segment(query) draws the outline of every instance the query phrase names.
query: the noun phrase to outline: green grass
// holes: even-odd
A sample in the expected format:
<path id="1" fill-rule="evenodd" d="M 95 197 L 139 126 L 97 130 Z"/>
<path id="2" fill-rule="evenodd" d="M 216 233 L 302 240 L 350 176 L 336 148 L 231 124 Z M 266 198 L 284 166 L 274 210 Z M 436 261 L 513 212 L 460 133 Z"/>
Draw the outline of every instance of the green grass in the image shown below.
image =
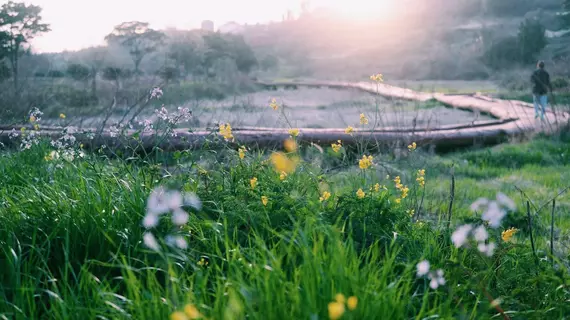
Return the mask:
<path id="1" fill-rule="evenodd" d="M 305 161 L 282 181 L 263 155 L 250 151 L 242 161 L 234 150 L 185 152 L 170 157 L 111 159 L 98 152 L 72 162 L 43 160 L 49 148 L 44 144 L 25 151 L 5 151 L 0 158 L 0 317 L 11 319 L 162 319 L 192 303 L 209 319 L 328 319 L 327 307 L 337 293 L 358 297 L 357 309 L 347 310 L 341 319 L 487 319 L 500 316 L 490 301 L 500 298 L 500 307 L 513 319 L 561 319 L 570 312 L 570 282 L 566 257 L 558 255 L 554 268 L 545 257 L 547 232 L 542 229 L 548 218 L 541 216 L 536 233 L 540 261 L 536 264 L 519 210 L 507 218 L 504 228 L 520 222 L 521 231 L 510 244 L 500 241 L 500 229 L 488 231 L 498 247 L 492 259 L 479 254 L 476 248 L 454 248 L 445 225 L 450 163 L 456 163 L 457 192 L 452 227 L 466 220 L 480 221 L 479 217 L 468 211 L 469 203 L 480 196 L 492 197 L 500 190 L 516 198 L 518 193 L 508 187 L 512 179 L 537 203 L 548 199 L 567 182 L 570 143 L 539 140 L 521 145 L 503 146 L 487 151 L 475 151 L 443 156 L 424 156 L 420 151 L 401 161 L 376 156 L 392 168 L 391 176 L 402 175 L 402 182 L 410 187 L 410 196 L 397 205 L 398 193 L 380 168 L 364 172 L 353 168 L 339 174 L 323 172 L 328 166 L 347 158 L 304 151 Z M 153 188 L 161 185 L 198 194 L 204 208 L 191 211 L 189 223 L 175 228 L 166 216 L 154 232 L 160 239 L 172 232 L 185 236 L 189 243 L 187 251 L 163 247 L 159 253 L 147 249 L 142 242 L 146 200 Z M 427 258 L 434 269 L 444 269 L 446 285 L 433 291 L 426 279 L 416 277 L 416 263 Z M 427 185 L 421 221 L 411 219 L 407 210 L 417 209 L 423 192 L 414 181 L 417 168 L 427 168 Z M 368 189 L 376 183 L 388 185 L 388 190 L 375 192 Z M 568 196 L 559 197 L 561 212 L 568 207 Z M 327 202 L 318 201 L 325 189 L 333 194 Z M 558 220 L 557 232 L 568 226 L 568 219 Z M 364 200 L 356 197 L 358 187 L 367 192 Z M 249 180 L 257 176 L 259 184 L 252 190 Z M 266 207 L 261 202 L 261 195 L 270 198 Z M 557 234 L 559 244 L 565 234 Z M 208 265 L 198 263 L 204 257 Z"/>

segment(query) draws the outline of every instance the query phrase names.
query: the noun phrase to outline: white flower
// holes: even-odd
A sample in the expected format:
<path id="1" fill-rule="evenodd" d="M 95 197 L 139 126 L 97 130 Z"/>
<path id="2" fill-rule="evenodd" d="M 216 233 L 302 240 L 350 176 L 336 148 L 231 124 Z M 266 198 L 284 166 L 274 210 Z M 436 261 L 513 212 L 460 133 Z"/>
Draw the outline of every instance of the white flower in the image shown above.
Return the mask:
<path id="1" fill-rule="evenodd" d="M 160 251 L 160 248 L 158 243 L 156 239 L 153 234 L 149 232 L 145 232 L 143 236 L 143 240 L 145 245 L 149 248 L 155 251 Z"/>
<path id="2" fill-rule="evenodd" d="M 201 210 L 202 206 L 201 200 L 200 200 L 196 194 L 190 192 L 186 192 L 184 196 L 184 204 L 192 207 L 198 210 Z"/>
<path id="3" fill-rule="evenodd" d="M 167 212 L 173 210 L 179 209 L 182 205 L 182 195 L 177 191 L 167 191 L 162 187 L 158 187 L 152 191 L 148 199 L 147 204 L 147 214 L 162 214 Z"/>
<path id="4" fill-rule="evenodd" d="M 472 229 L 472 225 L 471 224 L 467 224 L 459 227 L 454 231 L 451 237 L 452 242 L 454 243 L 455 247 L 459 248 L 463 246 L 466 242 L 469 234 Z"/>
<path id="5" fill-rule="evenodd" d="M 482 208 L 481 207 L 487 206 L 489 202 L 489 200 L 485 198 L 478 198 L 470 207 L 470 209 L 473 211 L 478 211 Z"/>
<path id="6" fill-rule="evenodd" d="M 437 278 L 432 278 L 430 282 L 430 287 L 435 290 L 436 289 L 438 288 L 439 284 L 437 280 Z"/>
<path id="7" fill-rule="evenodd" d="M 510 210 L 512 211 L 516 210 L 516 206 L 515 202 L 503 193 L 499 192 L 497 195 L 497 202 L 502 205 L 506 207 Z"/>
<path id="8" fill-rule="evenodd" d="M 492 228 L 496 228 L 500 226 L 502 220 L 505 216 L 506 215 L 506 211 L 502 209 L 496 201 L 491 201 L 488 206 L 486 211 L 483 213 L 482 218 L 485 221 L 489 222 L 489 224 Z"/>
<path id="9" fill-rule="evenodd" d="M 180 249 L 186 249 L 188 248 L 188 244 L 186 240 L 181 236 L 177 236 L 167 235 L 165 239 L 167 245 L 171 247 L 176 247 Z"/>
<path id="10" fill-rule="evenodd" d="M 494 242 L 492 242 L 488 244 L 483 243 L 479 243 L 478 248 L 478 250 L 482 253 L 486 254 L 489 257 L 493 256 L 496 245 Z"/>
<path id="11" fill-rule="evenodd" d="M 419 262 L 416 267 L 417 267 L 417 276 L 419 277 L 424 276 L 428 273 L 430 269 L 430 265 L 429 261 L 425 260 Z"/>
<path id="12" fill-rule="evenodd" d="M 143 226 L 148 229 L 153 228 L 157 226 L 159 221 L 159 217 L 157 215 L 153 214 L 146 214 L 143 220 Z"/>
<path id="13" fill-rule="evenodd" d="M 172 222 L 176 225 L 180 226 L 185 224 L 187 223 L 189 219 L 189 215 L 183 210 L 179 208 L 178 207 L 172 214 Z"/>
<path id="14" fill-rule="evenodd" d="M 150 95 L 150 99 L 157 98 L 155 99 L 160 99 L 162 97 L 163 93 L 163 92 L 160 87 L 155 87 L 151 90 Z"/>
<path id="15" fill-rule="evenodd" d="M 393 232 L 393 237 L 395 241 L 397 239 L 398 233 L 397 232 Z"/>
<path id="16" fill-rule="evenodd" d="M 481 225 L 475 229 L 473 233 L 475 240 L 479 242 L 483 242 L 487 240 L 489 235 L 488 234 L 488 233 L 483 225 Z"/>
<path id="17" fill-rule="evenodd" d="M 433 289 L 437 289 L 440 285 L 441 286 L 445 285 L 446 281 L 444 277 L 444 273 L 442 269 L 438 269 L 435 273 L 430 273 L 429 278 L 431 279 L 430 283 L 430 287 Z"/>

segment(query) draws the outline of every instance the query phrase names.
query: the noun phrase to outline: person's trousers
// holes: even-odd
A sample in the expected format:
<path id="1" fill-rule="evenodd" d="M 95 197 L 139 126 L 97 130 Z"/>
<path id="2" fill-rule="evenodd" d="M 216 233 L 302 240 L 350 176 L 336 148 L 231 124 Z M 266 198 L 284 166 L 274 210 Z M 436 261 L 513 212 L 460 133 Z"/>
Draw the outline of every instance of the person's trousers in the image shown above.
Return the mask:
<path id="1" fill-rule="evenodd" d="M 540 95 L 534 94 L 533 97 L 534 107 L 535 111 L 535 115 L 536 117 L 541 116 L 539 117 L 544 118 L 544 114 L 545 114 L 548 101 L 548 96 L 546 95 Z"/>

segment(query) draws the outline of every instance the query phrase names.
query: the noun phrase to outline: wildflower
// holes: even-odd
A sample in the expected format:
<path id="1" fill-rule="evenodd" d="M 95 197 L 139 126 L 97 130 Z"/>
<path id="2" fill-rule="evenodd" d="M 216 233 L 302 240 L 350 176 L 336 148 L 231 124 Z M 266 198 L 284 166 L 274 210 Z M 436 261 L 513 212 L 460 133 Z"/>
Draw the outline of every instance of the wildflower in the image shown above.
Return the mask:
<path id="1" fill-rule="evenodd" d="M 36 117 L 32 115 L 32 116 L 29 117 L 29 122 L 34 123 L 36 121 Z"/>
<path id="2" fill-rule="evenodd" d="M 501 233 L 501 237 L 503 241 L 508 242 L 510 242 L 515 233 L 519 232 L 518 231 L 518 229 L 514 228 L 509 228 Z"/>
<path id="3" fill-rule="evenodd" d="M 459 227 L 453 232 L 451 238 L 456 248 L 460 248 L 461 247 L 467 242 L 468 236 L 472 229 L 473 228 L 471 224 L 467 224 Z"/>
<path id="4" fill-rule="evenodd" d="M 149 232 L 145 232 L 143 236 L 143 241 L 146 246 L 150 249 L 151 249 L 155 251 L 160 251 L 160 248 L 158 243 L 156 239 L 153 234 Z"/>
<path id="5" fill-rule="evenodd" d="M 250 179 L 250 183 L 251 189 L 255 189 L 255 188 L 257 184 L 258 180 L 256 177 L 252 177 L 254 178 Z"/>
<path id="6" fill-rule="evenodd" d="M 184 312 L 188 317 L 190 319 L 198 319 L 203 317 L 197 308 L 192 304 L 187 304 L 184 308 Z"/>
<path id="7" fill-rule="evenodd" d="M 356 296 L 350 296 L 347 301 L 347 305 L 349 310 L 355 310 L 357 306 L 358 302 L 358 300 Z"/>
<path id="8" fill-rule="evenodd" d="M 59 118 L 64 119 L 66 118 L 66 115 L 62 113 L 60 113 Z"/>
<path id="9" fill-rule="evenodd" d="M 292 139 L 286 139 L 284 142 L 284 147 L 287 152 L 295 152 L 297 149 L 297 143 Z"/>
<path id="10" fill-rule="evenodd" d="M 203 256 L 198 262 L 197 264 L 200 266 L 207 266 L 209 264 L 208 260 L 206 260 Z"/>
<path id="11" fill-rule="evenodd" d="M 188 320 L 187 315 L 186 317 L 185 313 L 178 311 L 174 312 L 170 315 L 170 320 Z"/>
<path id="12" fill-rule="evenodd" d="M 150 94 L 150 98 L 153 99 L 153 98 L 160 99 L 162 97 L 163 93 L 163 92 L 159 87 L 155 87 L 151 90 Z"/>
<path id="13" fill-rule="evenodd" d="M 188 244 L 186 240 L 183 237 L 179 236 L 173 236 L 169 235 L 164 239 L 166 240 L 166 244 L 171 247 L 175 247 L 183 250 L 188 248 Z"/>
<path id="14" fill-rule="evenodd" d="M 396 197 L 395 202 L 396 204 L 400 204 L 402 200 L 403 199 L 397 198 Z"/>
<path id="15" fill-rule="evenodd" d="M 261 199 L 262 204 L 265 206 L 267 206 L 269 200 L 267 196 L 262 196 Z"/>
<path id="16" fill-rule="evenodd" d="M 49 161 L 55 160 L 59 158 L 59 153 L 56 151 L 51 151 L 49 154 L 44 157 L 44 160 Z"/>
<path id="17" fill-rule="evenodd" d="M 354 132 L 354 128 L 352 126 L 348 126 L 345 130 L 345 134 L 352 134 Z"/>
<path id="18" fill-rule="evenodd" d="M 332 320 L 336 320 L 341 318 L 345 311 L 345 308 L 344 303 L 336 302 L 330 302 L 328 305 L 328 310 L 329 318 Z"/>
<path id="19" fill-rule="evenodd" d="M 365 197 L 365 193 L 360 187 L 357 192 L 356 193 L 356 194 L 359 199 L 363 199 Z"/>
<path id="20" fill-rule="evenodd" d="M 232 133 L 232 129 L 229 123 L 225 123 L 227 124 L 220 124 L 219 129 L 219 134 L 227 141 L 233 140 L 234 138 L 233 134 Z"/>
<path id="21" fill-rule="evenodd" d="M 275 110 L 278 110 L 279 107 L 275 98 L 272 98 L 271 103 L 270 101 L 270 106 L 273 110 L 277 111 Z"/>
<path id="22" fill-rule="evenodd" d="M 444 274 L 443 270 L 439 269 L 434 273 L 430 274 L 429 276 L 431 279 L 430 283 L 430 287 L 435 290 L 436 289 L 441 285 L 445 285 L 446 282 L 443 276 Z"/>
<path id="23" fill-rule="evenodd" d="M 487 210 L 483 213 L 482 218 L 485 221 L 489 222 L 489 225 L 494 228 L 497 228 L 506 214 L 506 211 L 501 208 L 498 202 L 494 201 L 493 201 L 488 204 Z"/>
<path id="24" fill-rule="evenodd" d="M 180 226 L 181 226 L 187 223 L 189 219 L 189 215 L 183 210 L 179 208 L 178 208 L 174 210 L 172 214 L 172 221 L 175 225 Z"/>
<path id="25" fill-rule="evenodd" d="M 320 198 L 319 197 L 320 202 L 326 201 L 330 198 L 331 194 L 330 192 L 326 191 L 325 190 Z"/>
<path id="26" fill-rule="evenodd" d="M 377 182 L 374 186 L 374 190 L 375 192 L 379 192 L 379 191 L 381 188 L 380 184 L 378 183 Z"/>
<path id="27" fill-rule="evenodd" d="M 285 172 L 281 172 L 279 177 L 281 181 L 285 180 L 287 176 L 287 173 Z"/>
<path id="28" fill-rule="evenodd" d="M 370 78 L 371 80 L 380 83 L 378 82 L 382 82 L 384 81 L 383 79 L 383 75 L 381 74 L 374 74 L 376 75 L 371 75 Z"/>
<path id="29" fill-rule="evenodd" d="M 490 258 L 493 254 L 496 247 L 496 244 L 493 242 L 486 244 L 483 242 L 482 242 L 478 244 L 478 250 L 482 253 L 486 254 Z"/>
<path id="30" fill-rule="evenodd" d="M 404 199 L 408 196 L 409 190 L 409 188 L 405 186 L 400 189 L 401 193 L 401 198 Z"/>
<path id="31" fill-rule="evenodd" d="M 502 205 L 506 207 L 510 210 L 512 211 L 516 210 L 516 205 L 512 199 L 511 199 L 503 193 L 499 192 L 496 197 L 497 202 Z"/>
<path id="32" fill-rule="evenodd" d="M 290 173 L 294 171 L 300 160 L 296 157 L 290 159 L 284 154 L 280 152 L 274 152 L 271 156 L 271 161 L 273 165 L 275 170 L 278 172 L 283 172 Z"/>
<path id="33" fill-rule="evenodd" d="M 345 296 L 341 293 L 339 293 L 335 295 L 335 300 L 336 302 L 344 304 L 346 301 Z"/>
<path id="34" fill-rule="evenodd" d="M 246 147 L 244 146 L 243 146 L 239 148 L 238 151 L 239 158 L 242 160 L 245 158 Z"/>
<path id="35" fill-rule="evenodd" d="M 373 165 L 373 158 L 374 157 L 370 156 L 363 155 L 362 159 L 359 160 L 359 165 L 360 169 L 364 170 L 367 169 Z"/>
<path id="36" fill-rule="evenodd" d="M 429 261 L 426 260 L 422 260 L 424 261 L 419 262 L 416 267 L 417 269 L 417 276 L 420 277 L 424 276 L 428 274 L 430 269 L 430 265 Z"/>
<path id="37" fill-rule="evenodd" d="M 416 181 L 417 181 L 419 186 L 422 187 L 426 186 L 425 185 L 425 169 L 420 169 L 422 170 L 418 170 L 417 175 Z"/>
<path id="38" fill-rule="evenodd" d="M 299 134 L 299 129 L 289 129 L 289 131 L 288 132 L 291 137 L 297 137 Z"/>
<path id="39" fill-rule="evenodd" d="M 411 217 L 413 217 L 415 213 L 415 210 L 413 209 L 408 209 L 406 213 Z"/>
<path id="40" fill-rule="evenodd" d="M 409 146 L 408 144 L 408 150 L 411 152 L 416 150 L 417 146 L 416 142 L 412 142 Z"/>
<path id="41" fill-rule="evenodd" d="M 33 126 L 35 130 L 39 130 L 39 125 L 38 124 L 34 124 L 34 126 Z"/>
<path id="42" fill-rule="evenodd" d="M 484 226 L 483 227 L 482 225 L 478 227 L 473 231 L 474 239 L 479 242 L 483 242 L 487 240 L 489 235 Z"/>
<path id="43" fill-rule="evenodd" d="M 360 124 L 361 124 L 365 125 L 369 123 L 369 121 L 367 117 L 362 113 L 360 115 Z"/>
<path id="44" fill-rule="evenodd" d="M 336 141 L 339 143 L 335 143 L 331 144 L 331 146 L 334 152 L 337 153 L 339 152 L 342 147 L 341 140 Z"/>
<path id="45" fill-rule="evenodd" d="M 502 193 L 498 193 L 494 202 L 485 198 L 480 198 L 475 201 L 470 207 L 472 211 L 476 211 L 483 210 L 482 219 L 487 222 L 493 228 L 499 227 L 502 220 L 506 215 L 508 210 L 516 210 L 516 206 L 514 202 L 509 197 Z"/>
<path id="46" fill-rule="evenodd" d="M 403 188 L 403 185 L 401 184 L 401 180 L 400 176 L 396 176 L 393 181 L 394 181 L 396 189 L 401 190 L 399 189 Z"/>

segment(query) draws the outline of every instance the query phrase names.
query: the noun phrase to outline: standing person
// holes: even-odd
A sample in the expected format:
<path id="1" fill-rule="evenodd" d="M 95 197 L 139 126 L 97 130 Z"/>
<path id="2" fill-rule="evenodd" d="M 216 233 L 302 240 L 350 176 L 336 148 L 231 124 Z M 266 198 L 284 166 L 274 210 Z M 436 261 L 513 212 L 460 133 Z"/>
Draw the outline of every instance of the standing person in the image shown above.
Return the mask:
<path id="1" fill-rule="evenodd" d="M 549 89 L 552 94 L 552 87 L 550 81 L 550 76 L 548 72 L 544 70 L 545 64 L 542 60 L 537 63 L 537 69 L 532 73 L 531 80 L 533 87 L 533 98 L 535 113 L 535 118 L 541 117 L 543 120 L 545 114 L 548 101 L 548 98 L 547 94 Z"/>

